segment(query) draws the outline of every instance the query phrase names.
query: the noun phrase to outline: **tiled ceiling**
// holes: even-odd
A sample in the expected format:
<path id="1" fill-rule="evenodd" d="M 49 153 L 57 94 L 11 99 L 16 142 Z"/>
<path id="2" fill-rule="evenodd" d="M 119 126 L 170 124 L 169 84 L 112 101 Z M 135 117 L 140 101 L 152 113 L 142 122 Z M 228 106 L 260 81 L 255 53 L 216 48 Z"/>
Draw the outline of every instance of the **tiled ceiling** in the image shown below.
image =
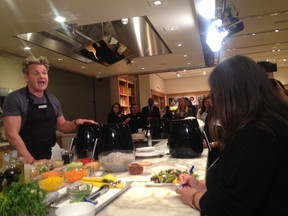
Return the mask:
<path id="1" fill-rule="evenodd" d="M 156 73 L 164 79 L 172 79 L 178 76 L 183 77 L 209 75 L 211 68 L 206 66 L 201 41 L 194 1 L 190 0 L 163 0 L 162 6 L 153 6 L 152 0 L 104 0 L 93 0 L 73 1 L 65 0 L 59 1 L 37 0 L 21 1 L 1 0 L 0 5 L 0 55 L 11 55 L 21 58 L 31 54 L 37 56 L 42 55 L 47 56 L 53 66 L 65 69 L 75 73 L 93 77 L 108 77 L 129 74 L 137 74 Z M 145 57 L 136 57 L 128 60 L 124 59 L 107 67 L 97 63 L 84 63 L 48 49 L 17 39 L 15 35 L 33 32 L 49 31 L 63 27 L 52 19 L 57 15 L 62 15 L 67 17 L 69 23 L 75 25 L 86 25 L 130 18 L 140 16 L 146 16 L 154 28 L 172 53 Z M 246 55 L 257 61 L 269 60 L 278 64 L 278 68 L 288 67 L 288 7 L 287 0 L 264 1 L 260 0 L 227 0 L 225 5 L 231 7 L 233 15 L 243 21 L 245 29 L 227 39 L 220 52 L 215 54 L 215 62 L 221 61 L 236 54 Z M 25 46 L 31 47 L 31 51 L 24 51 Z M 148 51 L 150 49 L 143 47 Z M 178 46 L 181 42 L 182 46 Z"/>

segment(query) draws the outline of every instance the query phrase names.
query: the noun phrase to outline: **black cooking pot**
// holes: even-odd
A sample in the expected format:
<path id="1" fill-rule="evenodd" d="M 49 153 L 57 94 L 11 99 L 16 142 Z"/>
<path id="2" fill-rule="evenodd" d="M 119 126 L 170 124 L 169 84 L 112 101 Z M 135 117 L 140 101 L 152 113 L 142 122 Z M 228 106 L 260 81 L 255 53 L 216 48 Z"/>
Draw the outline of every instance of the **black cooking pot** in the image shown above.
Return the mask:
<path id="1" fill-rule="evenodd" d="M 114 150 L 134 150 L 135 148 L 131 137 L 131 133 L 128 125 L 126 124 L 103 124 L 102 127 L 102 132 L 100 137 L 98 140 L 96 148 L 95 159 L 99 158 L 98 157 L 98 154 L 102 152 Z"/>
<path id="2" fill-rule="evenodd" d="M 73 144 L 75 145 L 76 154 L 78 158 L 85 158 L 87 157 L 89 152 L 93 152 L 93 150 L 95 146 L 97 140 L 100 136 L 102 132 L 102 126 L 99 124 L 84 124 L 79 126 L 76 137 L 74 140 Z"/>
<path id="3" fill-rule="evenodd" d="M 163 118 L 161 119 L 153 119 L 150 126 L 150 132 L 152 139 L 164 139 L 168 138 L 169 132 L 169 120 Z"/>
<path id="4" fill-rule="evenodd" d="M 171 123 L 171 127 L 168 139 L 168 145 L 170 152 L 171 156 L 175 157 L 176 158 L 190 158 L 197 157 L 201 155 L 203 151 L 203 144 L 201 132 L 197 119 L 183 119 L 181 120 L 172 120 Z"/>

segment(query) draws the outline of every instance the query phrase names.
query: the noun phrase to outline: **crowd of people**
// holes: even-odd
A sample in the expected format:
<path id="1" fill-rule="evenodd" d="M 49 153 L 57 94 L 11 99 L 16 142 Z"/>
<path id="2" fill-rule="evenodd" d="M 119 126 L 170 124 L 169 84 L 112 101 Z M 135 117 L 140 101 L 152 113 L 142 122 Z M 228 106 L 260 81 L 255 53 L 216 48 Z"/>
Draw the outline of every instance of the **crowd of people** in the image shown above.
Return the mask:
<path id="1" fill-rule="evenodd" d="M 190 117 L 194 117 L 205 122 L 204 130 L 208 136 L 208 142 L 203 144 L 212 148 L 209 153 L 206 179 L 199 179 L 187 174 L 179 175 L 179 183 L 184 186 L 176 190 L 183 202 L 199 210 L 205 215 L 221 216 L 226 215 L 288 215 L 288 208 L 286 196 L 288 192 L 288 154 L 288 115 L 287 90 L 280 82 L 266 75 L 258 64 L 245 56 L 235 56 L 224 61 L 214 68 L 209 78 L 210 95 L 203 98 L 198 111 L 188 98 L 183 97 L 179 99 L 178 106 L 173 113 L 169 106 L 161 105 L 161 109 L 155 105 L 153 97 L 148 99 L 148 104 L 140 110 L 136 103 L 132 104 L 130 114 L 125 115 L 119 103 L 114 103 L 107 117 L 107 123 L 123 123 L 128 124 L 132 133 L 137 133 L 139 128 L 145 128 L 156 119 L 165 118 L 169 120 Z M 78 126 L 85 123 L 98 124 L 93 120 L 79 118 L 71 121 L 65 119 L 58 99 L 52 94 L 47 92 L 49 64 L 45 57 L 29 57 L 23 63 L 22 71 L 27 86 L 11 93 L 6 98 L 3 109 L 3 121 L 7 140 L 27 162 L 32 164 L 37 160 L 51 158 L 51 149 L 56 141 L 56 130 L 63 132 L 76 131 Z"/>

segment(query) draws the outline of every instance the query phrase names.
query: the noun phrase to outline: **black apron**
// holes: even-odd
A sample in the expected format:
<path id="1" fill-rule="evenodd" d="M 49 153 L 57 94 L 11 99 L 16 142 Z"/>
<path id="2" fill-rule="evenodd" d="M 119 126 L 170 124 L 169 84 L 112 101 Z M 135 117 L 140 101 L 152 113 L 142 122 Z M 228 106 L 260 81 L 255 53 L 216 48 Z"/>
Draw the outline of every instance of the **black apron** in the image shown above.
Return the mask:
<path id="1" fill-rule="evenodd" d="M 56 141 L 56 127 L 57 119 L 55 111 L 47 95 L 46 91 L 44 91 L 44 95 L 46 99 L 47 103 L 43 104 L 34 104 L 29 92 L 28 87 L 26 87 L 26 95 L 28 103 L 28 113 L 26 122 L 19 132 L 19 134 L 23 140 L 27 148 L 30 153 L 36 160 L 43 159 L 51 159 L 51 147 L 55 145 Z"/>

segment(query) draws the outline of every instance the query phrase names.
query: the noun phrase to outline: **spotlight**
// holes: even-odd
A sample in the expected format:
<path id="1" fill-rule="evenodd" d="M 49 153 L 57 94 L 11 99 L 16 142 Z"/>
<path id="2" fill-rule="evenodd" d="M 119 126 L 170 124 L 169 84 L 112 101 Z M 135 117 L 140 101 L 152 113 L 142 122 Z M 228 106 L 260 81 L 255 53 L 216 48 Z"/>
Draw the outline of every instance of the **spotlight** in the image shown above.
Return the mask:
<path id="1" fill-rule="evenodd" d="M 225 38 L 237 33 L 242 30 L 244 29 L 244 25 L 242 21 L 232 15 L 230 6 L 227 9 L 226 7 L 222 15 L 222 19 L 219 19 L 213 20 L 207 32 L 206 41 L 206 42 L 213 52 L 218 52 L 221 48 L 223 42 Z"/>
<path id="2" fill-rule="evenodd" d="M 122 24 L 124 25 L 128 24 L 129 21 L 128 18 L 124 18 L 122 19 L 121 20 Z"/>

